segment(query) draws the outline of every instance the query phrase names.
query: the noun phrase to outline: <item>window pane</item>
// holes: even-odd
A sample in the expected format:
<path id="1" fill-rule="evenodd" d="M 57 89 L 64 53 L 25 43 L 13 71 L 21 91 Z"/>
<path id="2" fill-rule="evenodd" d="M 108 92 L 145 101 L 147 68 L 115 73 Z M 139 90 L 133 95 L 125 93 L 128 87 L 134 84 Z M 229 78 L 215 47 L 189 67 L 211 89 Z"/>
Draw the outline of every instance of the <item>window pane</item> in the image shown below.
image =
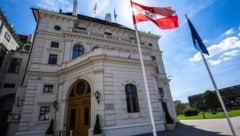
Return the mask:
<path id="1" fill-rule="evenodd" d="M 134 112 L 139 112 L 139 108 L 138 99 L 137 91 L 135 86 L 131 84 L 129 84 L 125 86 L 126 100 L 127 105 L 127 109 L 129 113 Z"/>
<path id="2" fill-rule="evenodd" d="M 57 64 L 57 59 L 58 55 L 54 54 L 50 54 L 49 57 L 48 64 Z"/>
<path id="3" fill-rule="evenodd" d="M 11 39 L 11 38 L 10 34 L 7 32 L 5 32 L 4 37 L 9 43 Z"/>
<path id="4" fill-rule="evenodd" d="M 73 54 L 72 58 L 74 59 L 78 57 L 83 55 L 84 53 L 84 48 L 83 47 L 79 45 L 75 45 L 73 48 Z"/>
<path id="5" fill-rule="evenodd" d="M 59 43 L 57 42 L 51 42 L 51 47 L 54 48 L 59 48 Z"/>
<path id="6" fill-rule="evenodd" d="M 40 106 L 39 120 L 40 121 L 49 120 L 50 108 L 52 107 L 48 106 Z"/>
<path id="7" fill-rule="evenodd" d="M 14 73 L 18 73 L 20 69 L 21 63 L 21 59 L 19 58 L 11 58 L 8 69 L 8 72 Z"/>
<path id="8" fill-rule="evenodd" d="M 53 85 L 44 85 L 44 87 L 43 92 L 46 93 L 52 93 L 53 91 Z"/>

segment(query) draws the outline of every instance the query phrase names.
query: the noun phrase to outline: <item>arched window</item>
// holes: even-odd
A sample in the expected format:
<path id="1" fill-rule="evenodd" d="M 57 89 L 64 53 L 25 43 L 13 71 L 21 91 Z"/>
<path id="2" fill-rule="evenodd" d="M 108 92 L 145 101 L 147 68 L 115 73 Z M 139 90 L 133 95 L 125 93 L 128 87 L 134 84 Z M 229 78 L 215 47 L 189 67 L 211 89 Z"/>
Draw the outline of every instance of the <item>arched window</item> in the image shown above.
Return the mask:
<path id="1" fill-rule="evenodd" d="M 137 90 L 135 86 L 131 84 L 127 84 L 125 87 L 126 99 L 127 105 L 127 109 L 128 113 L 137 112 L 139 112 L 139 106 L 138 99 Z"/>
<path id="2" fill-rule="evenodd" d="M 78 57 L 83 55 L 84 53 L 84 48 L 83 47 L 79 45 L 75 45 L 73 48 L 73 52 L 72 59 L 74 59 Z"/>
<path id="3" fill-rule="evenodd" d="M 85 96 L 90 95 L 91 90 L 90 86 L 87 81 L 83 80 L 79 80 L 75 82 L 71 88 L 71 91 L 69 97 L 75 99 L 73 98 L 80 97 L 87 97 Z"/>

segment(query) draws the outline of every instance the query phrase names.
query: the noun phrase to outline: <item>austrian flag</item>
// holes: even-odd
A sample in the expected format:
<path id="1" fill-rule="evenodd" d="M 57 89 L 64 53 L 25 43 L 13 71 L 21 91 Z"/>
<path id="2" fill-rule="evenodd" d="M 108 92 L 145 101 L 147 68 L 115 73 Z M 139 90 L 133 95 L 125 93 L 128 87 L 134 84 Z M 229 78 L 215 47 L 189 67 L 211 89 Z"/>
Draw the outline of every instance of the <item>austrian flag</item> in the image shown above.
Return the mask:
<path id="1" fill-rule="evenodd" d="M 159 28 L 164 29 L 168 29 L 177 28 L 178 26 L 178 16 L 177 16 L 175 11 L 170 8 L 172 7 L 150 7 L 146 6 L 133 2 L 131 2 L 133 10 L 134 10 L 133 21 L 134 25 L 135 24 L 140 22 L 151 21 L 156 24 Z"/>

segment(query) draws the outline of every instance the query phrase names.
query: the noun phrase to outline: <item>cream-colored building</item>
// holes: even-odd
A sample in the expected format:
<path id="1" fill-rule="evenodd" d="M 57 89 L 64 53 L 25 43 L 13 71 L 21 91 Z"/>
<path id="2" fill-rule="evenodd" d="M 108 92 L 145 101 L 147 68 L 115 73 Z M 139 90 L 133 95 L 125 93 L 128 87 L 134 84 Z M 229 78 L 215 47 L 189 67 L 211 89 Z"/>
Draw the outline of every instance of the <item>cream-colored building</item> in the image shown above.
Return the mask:
<path id="1" fill-rule="evenodd" d="M 146 94 L 136 41 L 135 31 L 124 26 L 112 22 L 89 17 L 78 14 L 55 12 L 39 9 L 32 9 L 37 24 L 32 47 L 27 75 L 26 90 L 23 106 L 21 110 L 21 118 L 19 124 L 19 129 L 16 135 L 40 136 L 45 135 L 52 119 L 54 131 L 63 134 L 69 133 L 72 129 L 75 136 L 86 135 L 93 135 L 93 131 L 96 120 L 96 116 L 98 113 L 102 132 L 106 136 L 126 136 L 152 132 Z M 157 131 L 165 130 L 165 114 L 162 108 L 159 91 L 164 90 L 164 100 L 167 102 L 171 116 L 176 120 L 175 111 L 169 86 L 169 80 L 165 72 L 161 52 L 158 44 L 159 36 L 147 33 L 140 32 L 142 50 L 151 101 Z"/>

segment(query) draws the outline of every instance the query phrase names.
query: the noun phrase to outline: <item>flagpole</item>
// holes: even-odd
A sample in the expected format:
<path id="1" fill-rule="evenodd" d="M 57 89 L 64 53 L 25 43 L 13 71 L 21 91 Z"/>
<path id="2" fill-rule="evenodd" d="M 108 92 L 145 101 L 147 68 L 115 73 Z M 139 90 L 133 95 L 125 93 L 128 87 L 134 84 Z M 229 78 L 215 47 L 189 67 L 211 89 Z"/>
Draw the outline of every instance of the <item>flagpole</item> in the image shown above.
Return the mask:
<path id="1" fill-rule="evenodd" d="M 231 128 L 231 129 L 233 136 L 236 136 L 236 134 L 230 119 L 226 109 L 223 101 L 218 89 L 214 79 L 212 75 L 211 71 L 205 58 L 203 54 L 203 52 L 199 45 L 200 44 L 197 44 L 200 50 L 200 53 L 202 57 L 207 70 L 213 85 L 215 90 L 216 90 L 217 95 L 221 105 L 223 109 L 228 123 L 230 128 Z"/>
<path id="2" fill-rule="evenodd" d="M 136 34 L 138 48 L 139 52 L 141 67 L 143 75 L 144 83 L 146 92 L 148 105 L 150 117 L 152 126 L 153 136 L 157 136 L 155 124 L 154 119 L 152 108 L 150 98 L 149 92 L 148 85 L 146 77 L 146 73 L 143 59 L 141 45 L 140 46 L 139 33 L 137 27 L 137 26 L 134 22 L 134 26 Z M 132 6 L 132 0 L 130 0 L 132 12 L 132 17 L 134 14 L 134 12 Z M 133 18 L 134 20 L 134 17 Z"/>

